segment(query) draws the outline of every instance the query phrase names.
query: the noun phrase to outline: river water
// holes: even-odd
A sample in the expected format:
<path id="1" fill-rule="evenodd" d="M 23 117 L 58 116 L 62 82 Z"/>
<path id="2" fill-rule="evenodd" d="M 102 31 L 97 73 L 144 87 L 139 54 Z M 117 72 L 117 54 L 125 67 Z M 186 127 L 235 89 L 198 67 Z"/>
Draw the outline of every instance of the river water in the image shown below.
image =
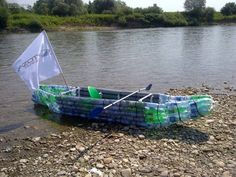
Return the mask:
<path id="1" fill-rule="evenodd" d="M 66 79 L 69 85 L 78 86 L 86 86 L 90 85 L 103 88 L 133 90 L 144 87 L 150 83 L 154 84 L 152 90 L 158 92 L 163 92 L 171 88 L 178 88 L 190 86 L 195 87 L 199 87 L 204 83 L 217 88 L 222 88 L 225 81 L 232 86 L 236 88 L 236 26 L 213 26 L 210 27 L 161 28 L 102 31 L 76 32 L 58 32 L 48 33 L 49 37 L 64 73 Z M 35 109 L 31 100 L 31 96 L 25 85 L 13 71 L 11 65 L 38 34 L 0 34 L 0 110 L 0 127 L 11 125 L 18 127 L 29 123 L 37 125 L 32 132 L 36 133 L 54 130 L 56 125 L 48 121 L 42 119 L 43 113 Z M 62 77 L 55 77 L 46 83 L 63 84 Z M 30 134 L 26 131 L 22 131 L 22 133 Z"/>

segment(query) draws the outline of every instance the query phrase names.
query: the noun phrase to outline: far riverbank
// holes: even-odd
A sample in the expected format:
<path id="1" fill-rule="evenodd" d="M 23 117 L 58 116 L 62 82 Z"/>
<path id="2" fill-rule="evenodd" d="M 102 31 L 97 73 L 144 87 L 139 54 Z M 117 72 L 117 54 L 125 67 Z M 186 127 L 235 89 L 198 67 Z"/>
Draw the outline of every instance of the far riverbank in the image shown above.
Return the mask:
<path id="1" fill-rule="evenodd" d="M 76 17 L 68 17 L 48 16 L 35 14 L 31 13 L 27 13 L 11 14 L 8 21 L 8 26 L 4 32 L 7 33 L 38 32 L 44 29 L 48 31 L 79 31 L 102 30 L 127 29 L 134 28 L 145 28 L 168 27 L 172 27 L 195 26 L 220 25 L 225 24 L 236 24 L 236 15 L 230 16 L 224 16 L 220 13 L 216 12 L 212 21 L 199 24 L 194 24 L 185 17 L 183 13 L 179 12 L 166 12 L 162 14 L 154 14 L 140 15 L 142 14 L 123 15 L 121 16 L 113 14 L 91 14 L 83 15 Z"/>

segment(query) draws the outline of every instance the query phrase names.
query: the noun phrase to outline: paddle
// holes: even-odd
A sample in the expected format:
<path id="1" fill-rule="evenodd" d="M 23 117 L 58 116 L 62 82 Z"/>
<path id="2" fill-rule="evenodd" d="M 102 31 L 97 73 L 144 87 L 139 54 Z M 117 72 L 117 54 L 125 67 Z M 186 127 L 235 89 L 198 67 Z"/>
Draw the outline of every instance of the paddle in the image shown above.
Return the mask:
<path id="1" fill-rule="evenodd" d="M 151 89 L 152 85 L 153 84 L 149 84 L 146 88 L 142 88 L 133 92 L 126 96 L 118 100 L 113 103 L 106 106 L 102 108 L 103 107 L 98 107 L 92 110 L 90 114 L 91 117 L 95 117 L 102 113 L 102 110 L 103 112 L 106 108 L 107 109 L 112 106 L 129 97 L 141 91 L 145 91 L 143 90 L 149 91 Z"/>
<path id="2" fill-rule="evenodd" d="M 143 102 L 143 100 L 153 95 L 153 93 L 151 93 L 143 97 L 138 100 L 139 102 Z"/>

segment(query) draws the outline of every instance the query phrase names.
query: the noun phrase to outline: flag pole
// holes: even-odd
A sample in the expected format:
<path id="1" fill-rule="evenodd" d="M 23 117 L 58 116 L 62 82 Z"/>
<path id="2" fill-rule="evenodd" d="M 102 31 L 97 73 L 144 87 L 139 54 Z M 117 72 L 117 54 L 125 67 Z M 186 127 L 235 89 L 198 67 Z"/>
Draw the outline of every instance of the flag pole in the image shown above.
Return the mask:
<path id="1" fill-rule="evenodd" d="M 55 58 L 57 64 L 60 70 L 61 74 L 66 86 L 67 86 L 68 90 L 70 90 L 68 85 L 66 81 L 61 67 L 55 53 L 49 39 L 45 30 L 43 30 L 43 34 L 44 33 L 47 40 L 49 44 L 49 46 L 51 49 L 52 53 Z"/>

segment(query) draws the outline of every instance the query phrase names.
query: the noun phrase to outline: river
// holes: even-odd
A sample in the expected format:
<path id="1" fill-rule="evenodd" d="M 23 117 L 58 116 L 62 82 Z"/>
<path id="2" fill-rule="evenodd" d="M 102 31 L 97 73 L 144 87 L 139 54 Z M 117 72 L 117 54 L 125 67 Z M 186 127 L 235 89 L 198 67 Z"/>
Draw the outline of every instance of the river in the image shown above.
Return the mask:
<path id="1" fill-rule="evenodd" d="M 236 87 L 236 26 L 214 26 L 210 27 L 194 27 L 172 28 L 138 29 L 104 31 L 72 32 L 52 32 L 48 33 L 49 37 L 64 73 L 66 79 L 69 85 L 78 86 L 86 86 L 90 85 L 100 87 L 114 89 L 134 90 L 144 87 L 150 83 L 154 84 L 152 90 L 156 92 L 164 92 L 170 88 L 193 87 L 199 87 L 204 83 L 216 88 L 223 88 L 226 81 L 230 86 Z M 6 131 L 23 126 L 27 124 L 36 125 L 30 134 L 41 134 L 55 130 L 60 126 L 47 120 L 41 119 L 43 115 L 39 110 L 35 109 L 31 100 L 31 94 L 24 84 L 14 72 L 11 65 L 38 34 L 0 34 L 0 111 L 0 127 L 5 127 Z M 62 78 L 58 75 L 45 83 L 63 84 Z M 30 135 L 28 131 L 22 131 L 21 134 Z M 11 126 L 6 128 L 7 125 L 13 125 L 13 128 Z"/>

